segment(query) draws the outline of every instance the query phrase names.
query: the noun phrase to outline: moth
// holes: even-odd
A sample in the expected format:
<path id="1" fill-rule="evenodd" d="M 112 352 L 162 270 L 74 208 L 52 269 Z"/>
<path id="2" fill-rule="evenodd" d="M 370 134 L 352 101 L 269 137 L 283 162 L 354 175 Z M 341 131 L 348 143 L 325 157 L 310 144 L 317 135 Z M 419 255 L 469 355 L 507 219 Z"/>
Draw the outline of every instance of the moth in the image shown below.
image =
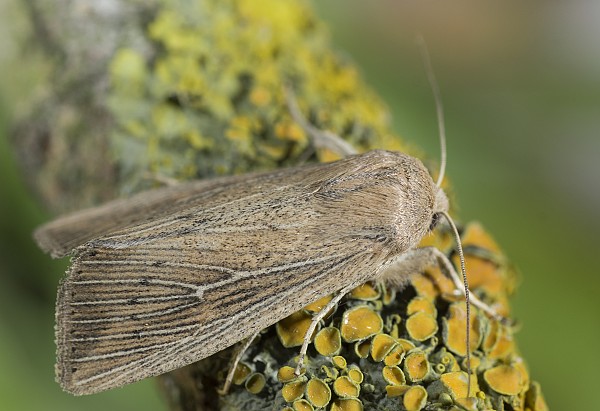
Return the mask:
<path id="1" fill-rule="evenodd" d="M 427 170 L 419 160 L 402 153 L 383 151 L 373 151 L 331 163 L 310 165 L 271 172 L 194 182 L 148 191 L 58 219 L 39 228 L 34 235 L 41 248 L 57 258 L 72 253 L 72 262 L 58 293 L 56 317 L 57 377 L 64 389 L 75 394 L 89 394 L 120 386 L 184 366 L 221 350 L 280 320 L 323 296 L 345 289 L 351 289 L 383 273 L 386 267 L 406 257 L 428 232 L 440 212 L 446 212 L 448 202 L 443 191 L 434 184 Z"/>
<path id="2" fill-rule="evenodd" d="M 421 161 L 403 153 L 377 150 L 351 156 L 332 163 L 306 165 L 288 169 L 184 183 L 145 192 L 63 217 L 41 227 L 33 234 L 40 247 L 54 257 L 72 256 L 71 265 L 59 288 L 56 311 L 57 379 L 65 391 L 78 395 L 95 393 L 155 376 L 198 361 L 257 333 L 321 297 L 338 293 L 329 305 L 337 304 L 343 295 L 366 281 L 393 276 L 396 282 L 405 282 L 410 275 L 431 264 L 442 264 L 459 289 L 464 286 L 467 305 L 467 347 L 469 343 L 468 308 L 471 301 L 494 317 L 496 313 L 469 293 L 458 232 L 448 213 L 448 200 L 441 186 L 443 167 L 436 184 Z M 434 248 L 416 248 L 422 238 L 434 227 L 442 215 L 449 221 L 457 239 L 463 277 L 462 283 L 447 257 Z M 315 326 L 331 307 L 325 307 L 313 320 L 299 355 L 298 372 Z M 315 142 L 327 140 L 299 116 L 295 104 L 289 104 L 293 116 L 312 135 Z M 443 124 L 440 120 L 440 136 L 445 160 Z M 437 116 L 441 120 L 441 104 Z"/>

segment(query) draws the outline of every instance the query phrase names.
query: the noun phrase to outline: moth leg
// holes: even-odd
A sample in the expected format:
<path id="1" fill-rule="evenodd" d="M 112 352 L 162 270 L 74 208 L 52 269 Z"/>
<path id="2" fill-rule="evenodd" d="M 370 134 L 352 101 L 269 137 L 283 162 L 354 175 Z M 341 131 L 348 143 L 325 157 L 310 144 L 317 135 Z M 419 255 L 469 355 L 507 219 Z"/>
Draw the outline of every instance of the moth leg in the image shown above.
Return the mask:
<path id="1" fill-rule="evenodd" d="M 432 253 L 436 256 L 438 260 L 443 266 L 449 274 L 456 287 L 456 291 L 460 291 L 464 295 L 463 283 L 453 265 L 447 256 L 435 247 L 426 247 L 433 249 Z M 482 301 L 471 292 L 469 294 L 471 303 L 483 311 L 491 317 L 503 323 L 507 323 L 507 320 L 496 312 L 492 307 Z"/>
<path id="2" fill-rule="evenodd" d="M 319 129 L 310 124 L 300 111 L 294 94 L 290 87 L 285 87 L 285 93 L 288 107 L 293 120 L 301 126 L 301 127 L 309 137 L 314 147 L 318 149 L 327 149 L 336 153 L 343 157 L 358 154 L 354 147 L 339 136 L 329 131 Z"/>
<path id="3" fill-rule="evenodd" d="M 304 340 L 299 353 L 297 365 L 295 369 L 295 375 L 300 375 L 301 371 L 311 338 L 319 322 L 341 301 L 341 299 L 355 287 L 351 287 L 347 287 L 339 291 L 337 295 L 334 296 L 330 302 L 317 313 L 313 317 L 310 325 L 304 336 Z"/>
<path id="4" fill-rule="evenodd" d="M 246 339 L 244 343 L 239 349 L 236 354 L 231 364 L 223 386 L 224 387 L 216 391 L 221 395 L 226 395 L 230 389 L 237 367 L 243 356 L 251 344 L 256 339 L 260 332 L 260 330 Z"/>
<path id="5" fill-rule="evenodd" d="M 447 256 L 435 247 L 424 247 L 414 249 L 405 253 L 389 265 L 380 277 L 381 280 L 395 284 L 407 282 L 414 273 L 422 272 L 425 268 L 440 264 L 447 272 L 450 278 L 456 286 L 456 292 L 464 295 L 463 283 L 455 268 Z M 469 294 L 471 303 L 486 313 L 491 317 L 505 324 L 506 320 L 491 307 L 482 301 L 471 292 Z"/>

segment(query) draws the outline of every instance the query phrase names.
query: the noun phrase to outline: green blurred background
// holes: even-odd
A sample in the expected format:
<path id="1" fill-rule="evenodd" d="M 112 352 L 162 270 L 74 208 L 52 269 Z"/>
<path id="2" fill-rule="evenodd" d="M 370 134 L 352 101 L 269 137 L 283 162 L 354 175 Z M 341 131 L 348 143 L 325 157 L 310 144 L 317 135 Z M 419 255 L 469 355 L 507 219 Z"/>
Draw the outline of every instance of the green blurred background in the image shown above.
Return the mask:
<path id="1" fill-rule="evenodd" d="M 529 364 L 533 379 L 541 382 L 549 406 L 555 410 L 597 410 L 595 379 L 599 363 L 594 351 L 600 340 L 600 306 L 596 234 L 600 228 L 600 54 L 600 2 L 589 0 L 565 2 L 528 1 L 486 2 L 422 2 L 331 0 L 317 4 L 318 12 L 330 27 L 334 44 L 356 62 L 367 80 L 391 106 L 396 131 L 434 158 L 438 157 L 437 126 L 431 93 L 414 40 L 415 32 L 421 32 L 427 40 L 445 105 L 448 137 L 448 170 L 463 221 L 480 220 L 521 270 L 522 283 L 514 299 L 514 316 L 524 325 L 517 336 L 519 346 Z M 53 379 L 54 348 L 53 333 L 55 287 L 66 267 L 66 261 L 52 261 L 37 250 L 30 237 L 34 227 L 49 218 L 24 187 L 8 144 L 9 127 L 44 64 L 21 66 L 18 60 L 28 51 L 18 48 L 14 35 L 26 19 L 13 6 L 14 0 L 0 4 L 0 300 L 0 410 L 101 410 L 164 410 L 150 380 L 90 397 L 76 398 L 61 392 Z"/>

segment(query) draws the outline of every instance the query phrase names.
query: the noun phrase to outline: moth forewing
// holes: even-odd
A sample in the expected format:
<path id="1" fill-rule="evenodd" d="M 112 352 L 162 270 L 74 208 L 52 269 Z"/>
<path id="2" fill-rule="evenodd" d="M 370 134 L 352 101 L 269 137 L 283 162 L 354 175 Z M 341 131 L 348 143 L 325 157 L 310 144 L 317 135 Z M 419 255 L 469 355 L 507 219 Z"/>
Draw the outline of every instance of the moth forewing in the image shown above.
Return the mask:
<path id="1" fill-rule="evenodd" d="M 421 161 L 400 153 L 374 151 L 328 164 L 314 165 L 240 178 L 224 186 L 207 184 L 207 189 L 196 193 L 172 214 L 161 213 L 90 240 L 75 250 L 73 261 L 58 295 L 57 312 L 58 378 L 64 389 L 75 394 L 90 394 L 163 373 L 209 356 L 278 321 L 323 296 L 370 280 L 391 261 L 414 247 L 427 232 L 436 206 L 436 187 Z M 63 237 L 59 229 L 51 233 Z"/>

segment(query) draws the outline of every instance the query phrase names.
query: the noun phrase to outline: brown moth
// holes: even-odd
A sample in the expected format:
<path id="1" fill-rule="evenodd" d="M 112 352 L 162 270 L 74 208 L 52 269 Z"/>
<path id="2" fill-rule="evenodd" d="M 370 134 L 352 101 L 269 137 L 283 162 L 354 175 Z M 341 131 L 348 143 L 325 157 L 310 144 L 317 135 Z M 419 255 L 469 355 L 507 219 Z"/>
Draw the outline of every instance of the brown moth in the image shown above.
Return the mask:
<path id="1" fill-rule="evenodd" d="M 384 273 L 389 265 L 411 268 L 416 245 L 449 206 L 446 197 L 420 161 L 401 152 L 373 151 L 334 162 L 190 183 L 145 192 L 55 220 L 39 228 L 34 235 L 41 248 L 56 258 L 72 252 L 72 263 L 57 295 L 57 379 L 66 391 L 76 394 L 91 394 L 173 370 L 213 354 L 278 321 L 323 296 L 353 288 Z"/>

